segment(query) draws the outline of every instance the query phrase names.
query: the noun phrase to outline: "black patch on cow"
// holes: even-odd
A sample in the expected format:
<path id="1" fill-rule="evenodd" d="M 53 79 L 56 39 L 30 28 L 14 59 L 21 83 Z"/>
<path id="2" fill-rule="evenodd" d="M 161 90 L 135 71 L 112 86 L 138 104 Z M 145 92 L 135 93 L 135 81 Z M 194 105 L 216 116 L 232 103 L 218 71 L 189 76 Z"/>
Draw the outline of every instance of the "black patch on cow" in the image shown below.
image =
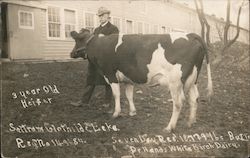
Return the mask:
<path id="1" fill-rule="evenodd" d="M 102 37 L 95 37 L 90 43 L 87 49 L 89 60 L 95 64 L 109 80 L 109 82 L 113 83 L 118 83 L 118 81 L 115 74 L 118 70 L 131 80 L 136 83 L 147 83 L 147 75 L 149 71 L 147 66 L 151 61 L 153 52 L 158 48 L 159 42 L 165 50 L 165 56 L 168 62 L 172 64 L 176 64 L 177 63 L 182 65 L 181 69 L 183 73 L 182 76 L 182 80 L 183 84 L 192 72 L 194 65 L 198 67 L 197 68 L 199 73 L 201 67 L 204 55 L 203 47 L 199 40 L 196 39 L 200 36 L 193 34 L 187 34 L 188 40 L 181 38 L 176 40 L 172 44 L 171 38 L 169 34 L 161 35 L 125 35 L 123 36 L 121 45 L 118 47 L 115 53 L 115 48 L 118 42 L 118 35 L 116 34 Z"/>
<path id="2" fill-rule="evenodd" d="M 165 56 L 168 62 L 172 64 L 177 64 L 177 63 L 182 65 L 181 69 L 182 71 L 182 84 L 183 82 L 184 84 L 188 77 L 192 72 L 194 65 L 198 68 L 197 69 L 198 74 L 199 74 L 204 56 L 204 50 L 202 45 L 197 38 L 199 38 L 199 36 L 195 34 L 187 34 L 188 40 L 184 39 L 185 38 L 176 39 L 173 44 L 168 40 L 164 40 L 161 44 L 162 46 L 165 50 Z M 166 39 L 169 39 L 171 35 L 167 35 L 170 36 Z"/>

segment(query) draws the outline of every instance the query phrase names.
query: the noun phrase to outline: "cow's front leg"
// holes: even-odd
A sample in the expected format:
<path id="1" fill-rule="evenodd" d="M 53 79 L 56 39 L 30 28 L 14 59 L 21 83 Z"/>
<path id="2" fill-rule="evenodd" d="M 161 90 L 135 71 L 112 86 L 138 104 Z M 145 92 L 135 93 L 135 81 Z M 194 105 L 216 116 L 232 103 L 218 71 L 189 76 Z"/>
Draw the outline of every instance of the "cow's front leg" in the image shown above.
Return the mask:
<path id="1" fill-rule="evenodd" d="M 119 83 L 111 83 L 111 85 L 110 83 L 111 87 L 115 101 L 115 110 L 113 114 L 113 118 L 114 118 L 118 117 L 121 111 L 120 102 L 120 87 Z"/>

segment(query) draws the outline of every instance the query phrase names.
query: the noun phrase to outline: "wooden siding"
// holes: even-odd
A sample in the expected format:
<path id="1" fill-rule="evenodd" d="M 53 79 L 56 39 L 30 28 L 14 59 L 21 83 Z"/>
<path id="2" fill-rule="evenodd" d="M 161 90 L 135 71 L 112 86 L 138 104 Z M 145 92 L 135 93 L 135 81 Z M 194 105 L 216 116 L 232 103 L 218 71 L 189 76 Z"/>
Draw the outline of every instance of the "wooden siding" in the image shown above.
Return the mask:
<path id="1" fill-rule="evenodd" d="M 154 25 L 158 25 L 158 32 L 160 33 L 162 25 L 163 26 L 170 30 L 182 30 L 186 32 L 194 32 L 200 34 L 200 24 L 195 10 L 186 7 L 182 5 L 178 5 L 171 3 L 164 3 L 161 1 L 36 1 L 29 1 L 29 4 L 25 1 L 18 1 L 18 5 L 23 5 L 27 4 L 32 7 L 38 7 L 45 8 L 41 12 L 40 20 L 42 24 L 42 41 L 41 45 L 43 46 L 42 52 L 42 57 L 46 59 L 69 58 L 69 54 L 72 49 L 74 45 L 74 41 L 69 39 L 64 39 L 64 38 L 55 40 L 48 38 L 47 10 L 48 6 L 52 6 L 59 7 L 62 9 L 70 9 L 76 11 L 76 18 L 77 22 L 76 31 L 78 31 L 85 26 L 84 13 L 88 12 L 91 13 L 96 13 L 99 7 L 104 6 L 111 10 L 111 16 L 117 17 L 121 19 L 121 26 L 120 33 L 126 33 L 126 20 L 133 20 L 133 33 L 137 33 L 137 22 L 143 22 L 143 28 L 145 24 L 149 24 L 150 34 L 152 32 Z M 214 42 L 219 40 L 218 34 L 214 24 L 216 20 L 209 16 L 208 20 L 211 25 L 211 41 Z M 242 29 L 238 41 L 248 43 L 249 31 Z M 99 26 L 98 25 L 98 19 L 96 16 L 95 21 L 95 27 Z"/>

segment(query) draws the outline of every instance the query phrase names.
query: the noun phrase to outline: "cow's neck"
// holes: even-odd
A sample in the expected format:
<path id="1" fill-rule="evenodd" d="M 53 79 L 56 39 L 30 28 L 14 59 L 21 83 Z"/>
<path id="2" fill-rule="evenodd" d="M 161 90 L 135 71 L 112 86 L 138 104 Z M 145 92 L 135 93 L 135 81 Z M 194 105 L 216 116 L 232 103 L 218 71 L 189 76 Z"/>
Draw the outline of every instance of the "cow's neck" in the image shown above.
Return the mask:
<path id="1" fill-rule="evenodd" d="M 91 34 L 88 38 L 86 42 L 86 44 L 87 46 L 90 42 L 95 36 L 94 34 Z"/>

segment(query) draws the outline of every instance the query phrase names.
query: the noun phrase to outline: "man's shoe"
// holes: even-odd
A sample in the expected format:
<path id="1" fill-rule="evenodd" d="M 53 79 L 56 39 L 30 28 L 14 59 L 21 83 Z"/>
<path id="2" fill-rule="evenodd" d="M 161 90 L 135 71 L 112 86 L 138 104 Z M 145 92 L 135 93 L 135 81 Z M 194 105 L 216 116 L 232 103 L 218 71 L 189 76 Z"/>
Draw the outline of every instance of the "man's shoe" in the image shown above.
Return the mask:
<path id="1" fill-rule="evenodd" d="M 102 106 L 106 108 L 110 107 L 110 104 L 109 103 L 105 103 L 100 106 Z"/>
<path id="2" fill-rule="evenodd" d="M 70 104 L 74 106 L 79 107 L 83 105 L 82 101 L 78 101 L 76 102 L 70 102 Z"/>

